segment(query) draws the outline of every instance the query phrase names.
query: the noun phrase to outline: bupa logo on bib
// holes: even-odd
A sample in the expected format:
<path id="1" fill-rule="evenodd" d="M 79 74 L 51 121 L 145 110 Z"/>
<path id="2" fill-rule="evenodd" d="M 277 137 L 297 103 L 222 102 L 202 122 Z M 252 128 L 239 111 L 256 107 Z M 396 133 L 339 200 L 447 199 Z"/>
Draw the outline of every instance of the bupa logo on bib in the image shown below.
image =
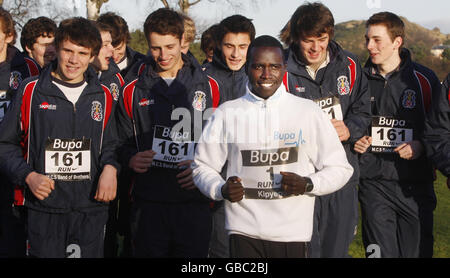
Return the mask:
<path id="1" fill-rule="evenodd" d="M 16 90 L 19 86 L 22 81 L 22 77 L 21 73 L 17 71 L 12 71 L 11 74 L 9 84 L 10 88 L 14 89 Z"/>
<path id="2" fill-rule="evenodd" d="M 101 121 L 103 117 L 102 116 L 103 112 L 102 110 L 102 106 L 100 102 L 98 101 L 94 101 L 92 102 L 91 115 L 92 119 L 96 121 Z"/>
<path id="3" fill-rule="evenodd" d="M 415 107 L 416 105 L 416 92 L 410 89 L 406 90 L 405 90 L 402 97 L 402 105 L 404 108 L 411 109 Z"/>
<path id="4" fill-rule="evenodd" d="M 110 85 L 110 90 L 114 100 L 117 101 L 118 101 L 119 97 L 119 89 L 117 85 L 118 84 L 112 83 Z"/>
<path id="5" fill-rule="evenodd" d="M 193 108 L 196 110 L 200 111 L 204 111 L 206 107 L 206 95 L 204 92 L 200 91 L 196 91 L 194 94 L 194 98 L 192 104 Z"/>
<path id="6" fill-rule="evenodd" d="M 337 85 L 338 93 L 341 95 L 346 95 L 350 93 L 350 87 L 349 82 L 347 76 L 341 76 L 337 78 Z"/>

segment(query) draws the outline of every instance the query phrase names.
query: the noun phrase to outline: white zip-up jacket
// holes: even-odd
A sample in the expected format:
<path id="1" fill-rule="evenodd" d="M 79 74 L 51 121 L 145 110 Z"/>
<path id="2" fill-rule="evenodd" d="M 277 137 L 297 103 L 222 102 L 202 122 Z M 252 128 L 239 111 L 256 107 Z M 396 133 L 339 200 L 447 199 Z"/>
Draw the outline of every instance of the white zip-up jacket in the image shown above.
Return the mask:
<path id="1" fill-rule="evenodd" d="M 343 187 L 352 175 L 353 169 L 347 160 L 345 152 L 334 128 L 328 118 L 314 102 L 287 93 L 283 85 L 269 98 L 265 100 L 255 95 L 247 88 L 247 93 L 242 97 L 225 103 L 219 106 L 208 121 L 196 149 L 193 167 L 194 182 L 203 194 L 214 200 L 222 200 L 221 188 L 226 182 L 219 174 L 227 160 L 227 177 L 237 176 L 242 179 L 245 195 L 241 201 L 233 203 L 225 200 L 226 221 L 225 226 L 229 234 L 239 234 L 258 239 L 283 242 L 308 242 L 311 238 L 315 195 L 323 195 L 331 193 Z M 288 195 L 281 191 L 281 178 L 280 171 L 291 172 L 311 178 L 314 188 L 310 193 L 298 196 Z"/>

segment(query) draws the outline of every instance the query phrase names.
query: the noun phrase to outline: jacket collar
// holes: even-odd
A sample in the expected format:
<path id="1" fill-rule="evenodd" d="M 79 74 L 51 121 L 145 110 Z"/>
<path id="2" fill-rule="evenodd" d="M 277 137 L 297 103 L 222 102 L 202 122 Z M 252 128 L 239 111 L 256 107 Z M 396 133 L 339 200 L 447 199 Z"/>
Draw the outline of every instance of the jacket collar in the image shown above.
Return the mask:
<path id="1" fill-rule="evenodd" d="M 287 71 L 294 74 L 299 75 L 305 75 L 309 76 L 305 69 L 306 65 L 299 55 L 300 51 L 296 44 L 292 44 L 287 51 L 287 62 L 288 66 Z M 329 65 L 332 65 L 338 63 L 344 63 L 348 64 L 349 63 L 343 50 L 339 44 L 332 40 L 331 39 L 328 45 L 329 56 L 330 60 Z"/>
<path id="2" fill-rule="evenodd" d="M 44 95 L 62 97 L 61 92 L 57 86 L 52 82 L 52 77 L 51 73 L 57 68 L 57 58 L 54 61 L 45 67 L 39 77 L 39 80 L 37 86 L 39 93 Z M 88 84 L 84 90 L 81 96 L 89 94 L 103 93 L 103 90 L 99 82 L 98 77 L 94 69 L 90 65 L 84 74 L 85 79 Z"/>
<path id="3" fill-rule="evenodd" d="M 368 60 L 367 60 L 363 69 L 366 74 L 367 75 L 373 77 L 373 78 L 386 79 L 393 77 L 395 77 L 399 75 L 399 73 L 410 70 L 412 67 L 412 63 L 411 54 L 409 50 L 403 47 L 400 53 L 401 62 L 398 68 L 393 72 L 388 74 L 387 78 L 385 78 L 379 74 L 378 68 L 375 64 L 374 65 L 369 57 Z"/>
<path id="4" fill-rule="evenodd" d="M 100 79 L 98 80 L 102 81 L 107 80 L 114 76 L 116 74 L 120 72 L 120 70 L 116 63 L 111 59 L 107 70 L 101 72 Z"/>
<path id="5" fill-rule="evenodd" d="M 203 72 L 201 66 L 193 60 L 195 56 L 182 54 L 183 64 L 182 68 L 178 72 L 175 79 L 184 84 L 189 84 L 196 81 L 200 81 L 208 82 L 207 76 Z M 146 88 L 151 87 L 155 82 L 161 78 L 156 71 L 156 63 L 151 56 L 147 56 L 145 60 L 146 67 L 144 71 L 140 76 L 139 80 L 136 84 L 137 87 Z"/>
<path id="6" fill-rule="evenodd" d="M 288 93 L 287 92 L 285 87 L 282 83 L 273 95 L 266 99 L 261 98 L 251 91 L 251 90 L 247 81 L 246 89 L 246 93 L 244 97 L 251 102 L 256 103 L 261 103 L 270 104 L 278 102 L 283 95 Z"/>
<path id="7" fill-rule="evenodd" d="M 223 71 L 230 73 L 241 74 L 246 75 L 245 68 L 245 63 L 238 71 L 234 71 L 229 68 L 224 59 L 222 53 L 220 49 L 216 48 L 213 53 L 213 59 L 211 63 L 211 65 Z"/>

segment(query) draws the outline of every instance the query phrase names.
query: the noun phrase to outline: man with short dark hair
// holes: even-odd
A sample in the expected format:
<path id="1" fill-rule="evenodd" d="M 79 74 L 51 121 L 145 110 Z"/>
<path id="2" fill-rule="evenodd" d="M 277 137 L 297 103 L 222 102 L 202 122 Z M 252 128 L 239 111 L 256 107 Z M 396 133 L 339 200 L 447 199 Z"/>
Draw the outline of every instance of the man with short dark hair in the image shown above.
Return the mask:
<path id="1" fill-rule="evenodd" d="M 208 63 L 212 62 L 213 58 L 214 49 L 217 48 L 217 32 L 219 28 L 219 24 L 214 24 L 202 33 L 201 39 L 201 43 L 200 47 L 202 51 L 203 51 L 205 55 L 205 59 L 202 64 L 204 65 Z"/>
<path id="2" fill-rule="evenodd" d="M 334 30 L 334 19 L 330 10 L 322 4 L 316 2 L 301 5 L 292 16 L 289 24 L 285 26 L 285 30 L 290 30 L 290 35 L 283 38 L 287 42 L 291 42 L 288 52 L 287 69 L 288 73 L 285 77 L 285 83 L 288 87 L 289 92 L 303 98 L 307 98 L 315 101 L 329 117 L 343 145 L 350 163 L 354 169 L 353 176 L 343 188 L 329 195 L 321 196 L 316 199 L 313 237 L 311 241 L 311 257 L 347 257 L 349 247 L 354 237 L 358 221 L 358 210 L 357 187 L 359 175 L 358 157 L 353 151 L 353 144 L 364 135 L 366 129 L 370 122 L 370 102 L 367 82 L 356 56 L 344 50 L 333 40 Z"/>
<path id="3" fill-rule="evenodd" d="M 197 64 L 192 63 L 188 57 L 181 52 L 184 29 L 183 18 L 176 12 L 170 9 L 163 8 L 155 11 L 148 16 L 144 25 L 144 31 L 151 53 L 144 70 L 136 79 L 124 86 L 122 96 L 119 103 L 119 123 L 118 127 L 123 144 L 120 150 L 122 164 L 134 172 L 134 184 L 132 190 L 131 230 L 133 253 L 134 257 L 207 257 L 211 228 L 211 217 L 209 209 L 209 202 L 196 188 L 193 182 L 191 165 L 195 138 L 200 136 L 203 121 L 208 115 L 206 110 L 212 106 L 210 85 L 208 78 Z"/>
<path id="4" fill-rule="evenodd" d="M 427 152 L 427 156 L 432 160 L 437 169 L 439 169 L 447 178 L 447 185 L 450 190 L 450 74 L 448 74 L 446 78 L 442 83 L 443 87 L 440 94 L 434 94 L 432 103 L 433 107 L 427 120 L 424 133 L 425 143 L 425 147 Z"/>
<path id="5" fill-rule="evenodd" d="M 241 96 L 245 91 L 245 87 L 248 79 L 245 70 L 244 66 L 246 62 L 246 56 L 248 47 L 255 36 L 255 29 L 251 20 L 241 15 L 233 15 L 222 20 L 217 31 L 217 47 L 214 51 L 213 60 L 211 63 L 205 65 L 205 72 L 219 83 L 220 94 L 219 105 L 226 101 L 235 99 Z"/>
<path id="6" fill-rule="evenodd" d="M 113 55 L 114 62 L 116 63 L 120 70 L 120 72 L 125 81 L 126 82 L 130 81 L 137 77 L 137 72 L 130 72 L 130 69 L 137 63 L 145 57 L 145 55 L 133 50 L 128 45 L 131 38 L 128 27 L 128 25 L 124 18 L 112 12 L 108 12 L 99 16 L 97 21 L 108 25 L 112 28 L 111 37 L 112 35 L 112 44 L 114 48 Z"/>
<path id="7" fill-rule="evenodd" d="M 219 88 L 219 95 L 212 100 L 215 107 L 229 100 L 235 99 L 241 96 L 245 93 L 246 85 L 248 80 L 245 68 L 246 58 L 248 47 L 255 36 L 255 29 L 251 20 L 241 15 L 233 15 L 222 20 L 219 24 L 212 39 L 216 40 L 216 47 L 213 52 L 212 62 L 204 65 L 205 71 L 210 77 L 217 81 Z M 225 258 L 229 257 L 228 237 L 224 228 L 224 211 L 223 202 L 214 202 L 212 207 L 213 213 L 213 231 L 210 246 L 209 257 Z"/>
<path id="8" fill-rule="evenodd" d="M 110 26 L 100 22 L 94 22 L 95 25 L 99 31 L 102 39 L 102 45 L 99 51 L 98 55 L 96 55 L 92 63 L 91 62 L 92 67 L 98 75 L 99 80 L 101 84 L 105 85 L 110 91 L 112 93 L 113 99 L 117 102 L 119 98 L 120 89 L 121 89 L 123 80 L 118 67 L 113 59 L 113 52 L 112 39 L 111 35 L 112 29 Z"/>
<path id="9" fill-rule="evenodd" d="M 34 73 L 27 62 L 27 58 L 14 46 L 17 36 L 14 25 L 14 20 L 9 12 L 0 7 L 0 39 L 0 69 L 0 123 L 2 122 L 9 106 L 19 86 L 23 80 Z M 26 230 L 25 226 L 26 220 L 26 210 L 24 207 L 14 203 L 14 195 L 15 185 L 2 173 L 0 173 L 0 257 L 24 257 L 26 253 Z M 36 69 L 35 74 L 38 74 L 37 67 L 33 61 L 31 64 Z M 0 133 L 5 132 L 1 128 Z"/>
<path id="10" fill-rule="evenodd" d="M 37 77 L 28 80 L 20 86 L 11 107 L 0 127 L 3 131 L 0 135 L 0 165 L 2 172 L 6 173 L 13 183 L 25 186 L 25 195 L 20 202 L 28 208 L 28 226 L 29 254 L 33 257 L 103 257 L 104 228 L 108 217 L 107 203 L 115 198 L 117 184 L 116 179 L 118 164 L 115 159 L 116 133 L 113 112 L 113 102 L 110 91 L 99 84 L 97 76 L 87 69 L 101 47 L 101 37 L 95 26 L 89 21 L 83 18 L 70 18 L 61 22 L 55 34 L 55 44 L 57 51 L 57 60 L 49 66 Z"/>
<path id="11" fill-rule="evenodd" d="M 366 47 L 369 53 L 369 58 L 364 68 L 364 72 L 369 82 L 372 112 L 372 124 L 366 135 L 356 142 L 354 148 L 356 152 L 361 153 L 360 160 L 361 173 L 359 191 L 359 198 L 361 206 L 363 243 L 366 248 L 376 246 L 381 257 L 433 257 L 433 211 L 436 205 L 436 198 L 433 186 L 433 172 L 430 161 L 426 157 L 423 144 L 426 115 L 431 111 L 433 96 L 441 91 L 441 85 L 435 74 L 429 69 L 412 61 L 410 52 L 403 46 L 405 35 L 404 23 L 399 16 L 389 12 L 381 12 L 371 16 L 366 23 Z M 372 247 L 365 253 L 369 255 Z"/>
<path id="12" fill-rule="evenodd" d="M 55 57 L 54 38 L 57 26 L 55 22 L 49 18 L 41 16 L 41 17 L 30 19 L 22 28 L 20 41 L 22 48 L 30 60 L 26 62 L 32 67 L 31 63 L 34 63 L 37 70 L 33 69 L 33 73 L 31 76 L 38 75 L 43 67 L 51 62 Z"/>
<path id="13" fill-rule="evenodd" d="M 302 258 L 307 257 L 313 222 L 314 196 L 328 194 L 342 187 L 351 176 L 353 169 L 347 161 L 345 152 L 332 125 L 324 114 L 312 101 L 299 98 L 287 93 L 282 83 L 286 68 L 282 46 L 275 38 L 268 36 L 260 36 L 249 45 L 247 71 L 249 79 L 247 90 L 245 95 L 235 100 L 231 100 L 218 107 L 208 122 L 196 150 L 194 167 L 194 180 L 199 189 L 208 197 L 215 200 L 225 200 L 226 229 L 230 236 L 230 255 L 234 258 Z M 227 171 L 225 180 L 220 173 L 225 163 L 227 163 Z"/>

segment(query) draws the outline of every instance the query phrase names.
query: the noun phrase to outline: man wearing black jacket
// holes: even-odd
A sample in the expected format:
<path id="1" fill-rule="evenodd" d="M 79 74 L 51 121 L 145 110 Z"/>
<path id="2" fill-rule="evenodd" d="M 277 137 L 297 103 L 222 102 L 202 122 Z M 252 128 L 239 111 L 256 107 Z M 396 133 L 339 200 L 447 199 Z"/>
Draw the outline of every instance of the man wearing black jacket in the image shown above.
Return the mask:
<path id="1" fill-rule="evenodd" d="M 133 255 L 137 257 L 207 257 L 211 227 L 211 219 L 208 200 L 198 191 L 193 183 L 191 165 L 193 157 L 194 138 L 201 135 L 203 119 L 207 118 L 206 111 L 212 106 L 210 85 L 204 72 L 185 55 L 181 51 L 184 30 L 182 17 L 175 11 L 163 8 L 151 13 L 147 18 L 144 25 L 144 32 L 148 42 L 152 59 L 148 59 L 145 68 L 138 78 L 123 87 L 123 92 L 119 104 L 118 128 L 120 132 L 122 146 L 119 152 L 124 167 L 131 169 L 135 174 L 132 192 L 132 203 L 131 224 Z"/>
<path id="2" fill-rule="evenodd" d="M 120 73 L 126 82 L 133 80 L 137 76 L 135 72 L 130 72 L 130 69 L 137 63 L 145 57 L 145 55 L 138 52 L 129 47 L 128 44 L 131 39 L 127 23 L 124 18 L 112 12 L 108 12 L 101 15 L 97 20 L 99 22 L 108 25 L 112 28 L 111 32 L 112 40 L 112 44 L 114 48 L 113 55 L 114 62 L 116 63 L 120 70 Z"/>
<path id="3" fill-rule="evenodd" d="M 443 85 L 440 94 L 434 94 L 432 103 L 433 107 L 426 123 L 425 130 L 425 145 L 428 157 L 432 160 L 437 169 L 439 169 L 447 178 L 447 185 L 450 190 L 450 74 L 448 74 L 442 85 Z"/>
<path id="4" fill-rule="evenodd" d="M 246 84 L 248 80 L 245 70 L 246 57 L 248 47 L 255 37 L 255 29 L 250 19 L 240 15 L 233 15 L 222 20 L 219 25 L 217 32 L 217 41 L 218 47 L 214 51 L 212 63 L 205 64 L 205 72 L 219 83 L 220 94 L 219 105 L 226 101 L 235 99 L 245 94 L 246 90 Z"/>
<path id="5" fill-rule="evenodd" d="M 433 187 L 433 173 L 430 161 L 426 157 L 424 149 L 424 131 L 426 116 L 430 111 L 435 94 L 440 93 L 441 85 L 435 74 L 429 69 L 412 61 L 410 52 L 402 47 L 404 42 L 404 24 L 397 15 L 387 12 L 381 12 L 371 16 L 366 24 L 366 44 L 370 57 L 365 66 L 364 71 L 368 79 L 371 96 L 372 124 L 367 135 L 361 138 L 355 145 L 355 150 L 361 154 L 360 161 L 361 177 L 359 191 L 359 198 L 361 205 L 363 242 L 367 252 L 365 255 L 387 257 L 433 257 L 433 211 L 436 205 L 436 198 Z"/>
<path id="6" fill-rule="evenodd" d="M 206 73 L 218 83 L 220 93 L 219 97 L 213 100 L 213 105 L 217 106 L 229 100 L 237 99 L 245 94 L 248 78 L 245 70 L 245 66 L 248 47 L 255 37 L 255 29 L 251 20 L 241 15 L 233 15 L 222 20 L 214 32 L 213 39 L 216 39 L 217 48 L 213 52 L 212 62 L 204 65 Z M 218 258 L 225 258 L 229 257 L 228 236 L 225 230 L 225 215 L 223 201 L 218 201 L 213 203 L 213 229 L 212 233 L 209 253 L 209 257 Z"/>
<path id="7" fill-rule="evenodd" d="M 370 122 L 370 104 L 367 80 L 363 74 L 356 56 L 342 49 L 336 42 L 332 40 L 334 32 L 334 19 L 330 10 L 321 3 L 309 3 L 301 6 L 296 10 L 290 20 L 290 38 L 291 44 L 287 52 L 287 71 L 284 80 L 289 92 L 298 96 L 314 100 L 329 117 L 342 143 L 347 155 L 348 160 L 354 169 L 353 175 L 346 185 L 338 191 L 328 195 L 318 197 L 315 203 L 313 235 L 311 241 L 311 257 L 348 257 L 348 249 L 354 237 L 358 220 L 358 209 L 357 188 L 359 171 L 357 154 L 353 150 L 353 144 L 363 135 Z"/>
<path id="8" fill-rule="evenodd" d="M 40 67 L 36 62 L 27 57 L 14 46 L 16 39 L 16 33 L 12 16 L 4 9 L 0 8 L 0 89 L 0 123 L 2 122 L 8 108 L 19 86 L 25 78 L 39 74 Z M 0 173 L 0 257 L 24 257 L 26 254 L 26 230 L 25 226 L 26 218 L 26 209 L 20 204 L 14 202 L 14 192 L 23 192 L 19 186 L 15 187 L 4 174 Z M 0 133 L 5 132 L 0 129 Z"/>
<path id="9" fill-rule="evenodd" d="M 117 182 L 116 177 L 118 166 L 115 157 L 115 139 L 116 135 L 112 97 L 108 89 L 100 85 L 96 76 L 87 68 L 100 49 L 101 39 L 99 32 L 91 22 L 82 18 L 71 18 L 61 22 L 55 36 L 55 44 L 57 51 L 57 60 L 43 71 L 40 76 L 22 83 L 15 98 L 0 127 L 3 131 L 0 135 L 0 168 L 14 184 L 25 186 L 25 194 L 22 201 L 28 209 L 28 225 L 29 255 L 35 257 L 103 257 L 103 249 L 104 227 L 108 216 L 106 203 L 115 198 Z"/>
<path id="10" fill-rule="evenodd" d="M 54 37 L 57 26 L 55 22 L 49 18 L 43 16 L 30 19 L 23 27 L 21 33 L 20 42 L 25 55 L 27 63 L 32 70 L 30 75 L 35 76 L 39 74 L 42 68 L 51 62 L 55 58 Z"/>

